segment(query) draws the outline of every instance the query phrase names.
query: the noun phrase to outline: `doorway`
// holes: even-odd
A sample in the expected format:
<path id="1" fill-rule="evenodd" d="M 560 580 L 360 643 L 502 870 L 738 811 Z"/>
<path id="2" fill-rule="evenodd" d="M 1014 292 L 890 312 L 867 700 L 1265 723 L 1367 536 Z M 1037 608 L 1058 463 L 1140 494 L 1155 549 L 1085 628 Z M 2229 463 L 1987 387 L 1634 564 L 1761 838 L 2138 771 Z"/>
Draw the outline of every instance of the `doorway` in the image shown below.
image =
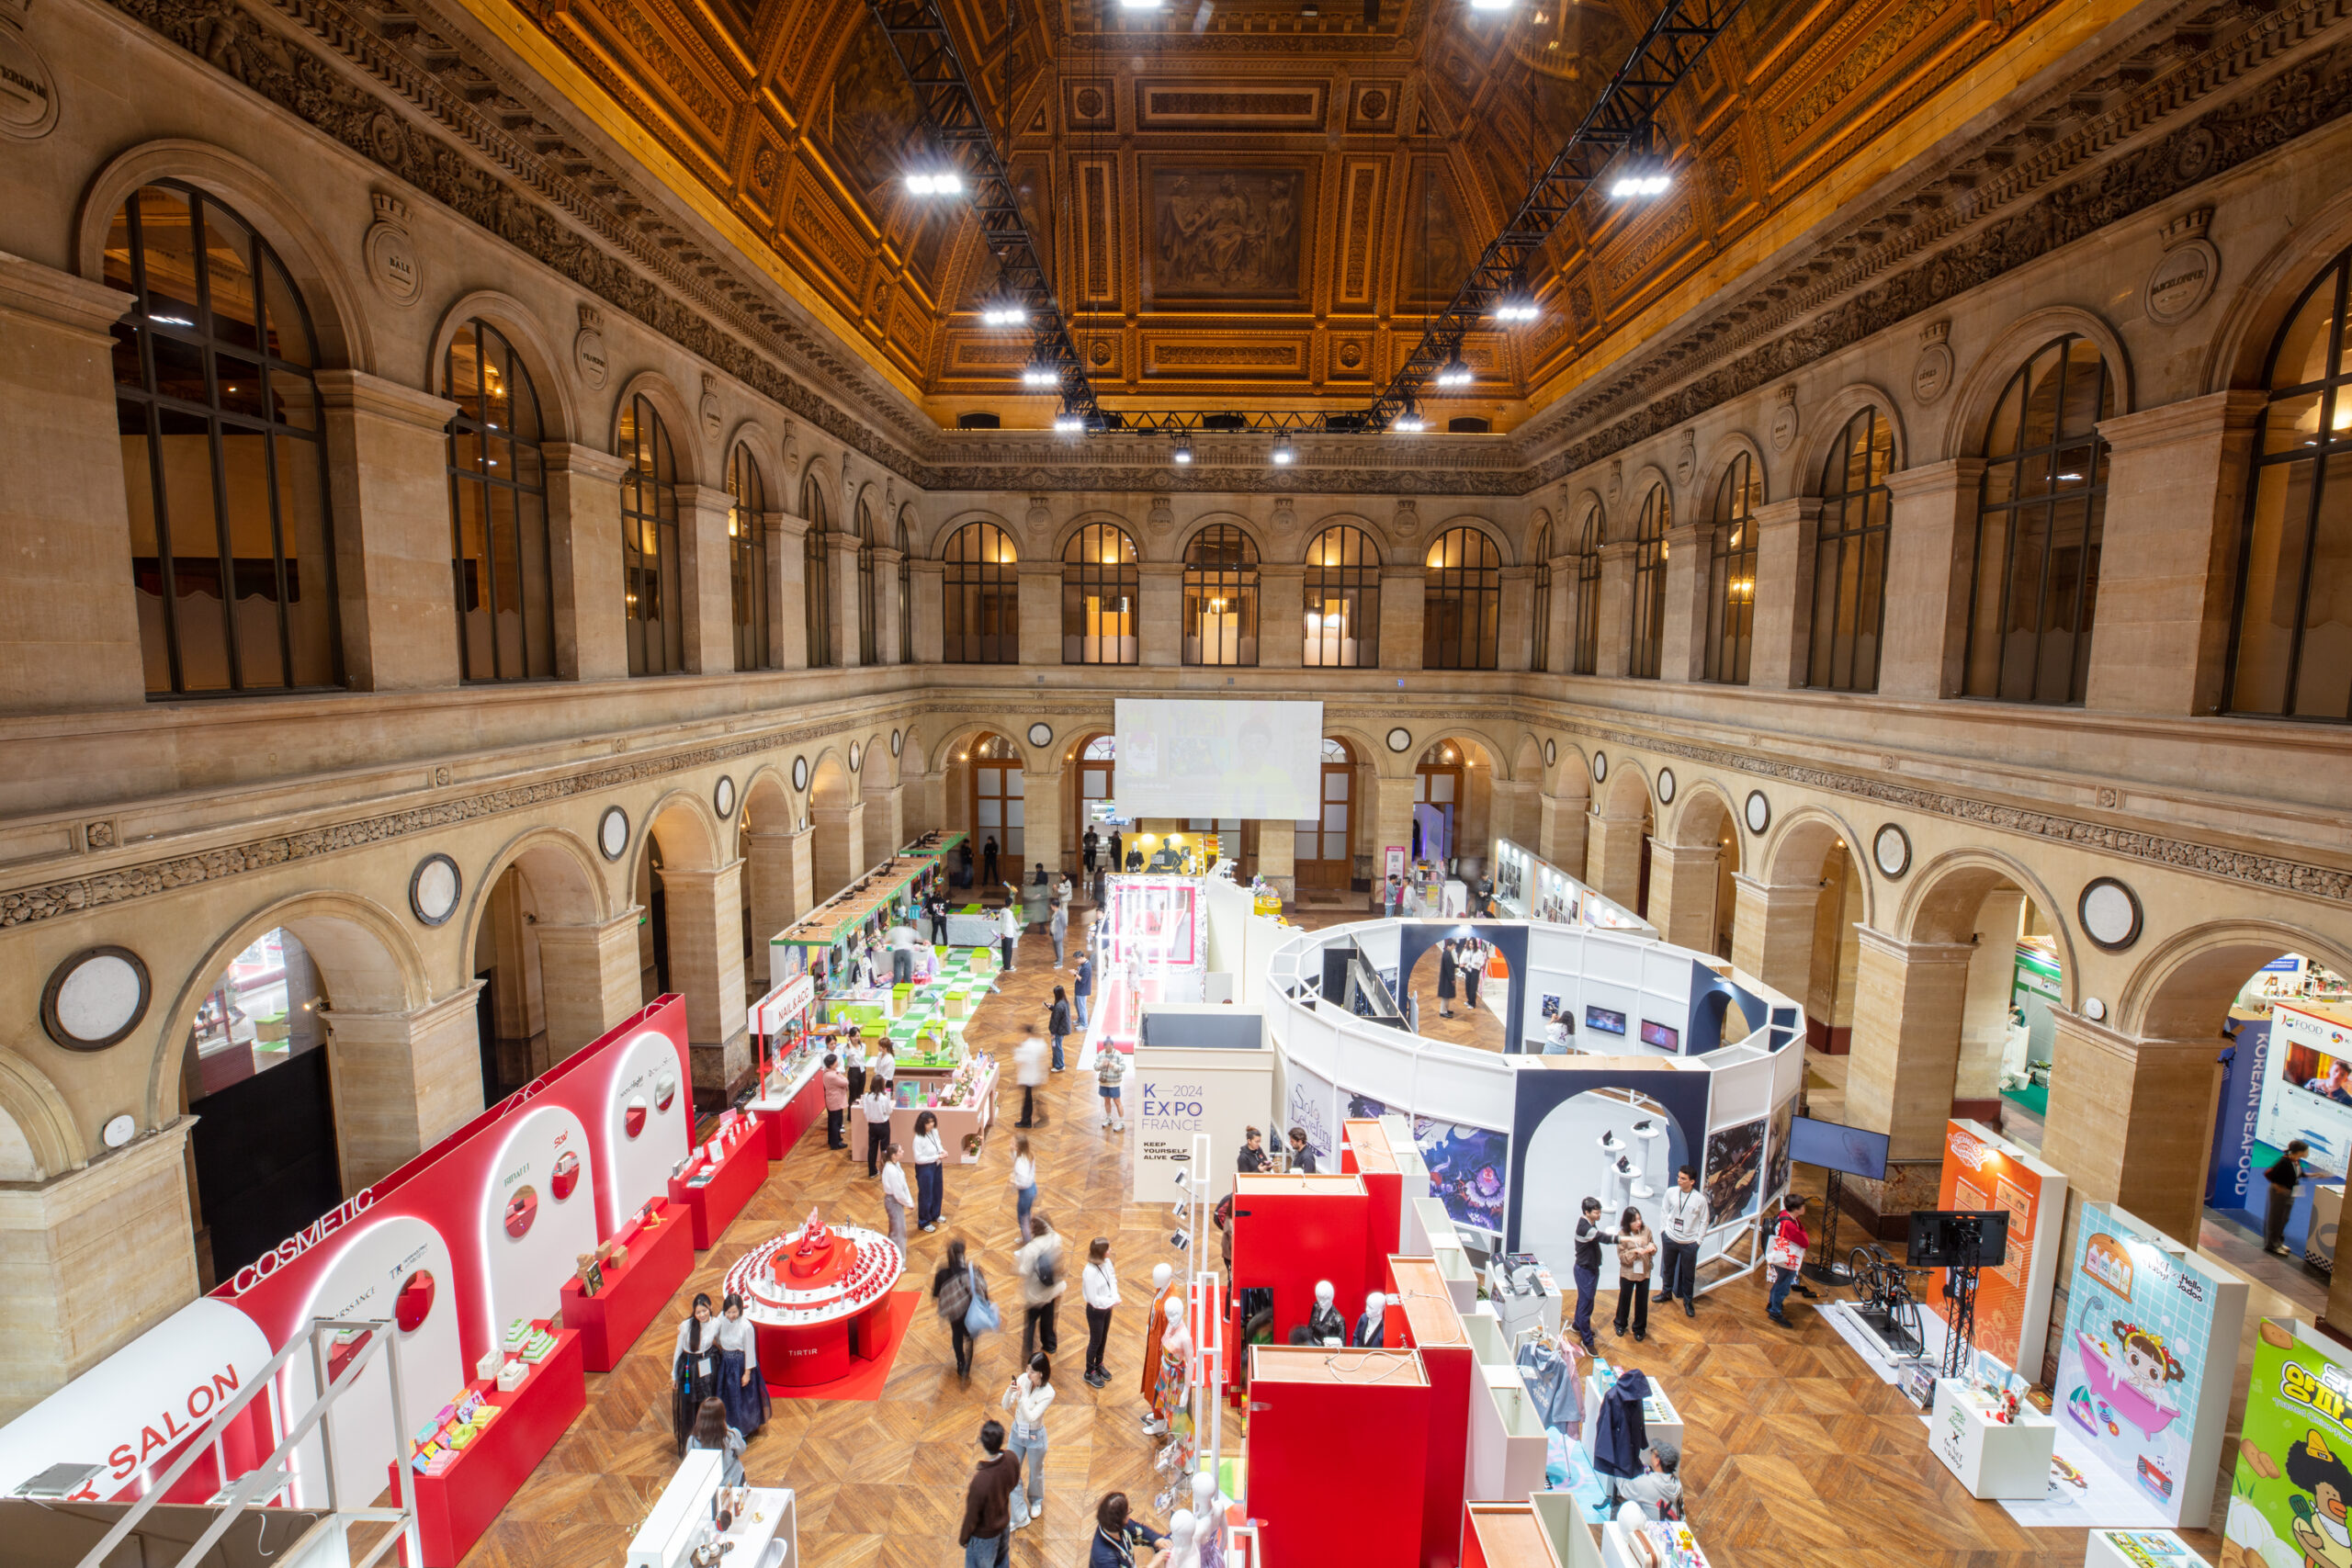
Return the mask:
<path id="1" fill-rule="evenodd" d="M 1318 817 L 1296 822 L 1294 871 L 1296 886 L 1303 890 L 1346 890 L 1353 884 L 1356 761 L 1347 741 L 1329 736 L 1322 741 Z"/>

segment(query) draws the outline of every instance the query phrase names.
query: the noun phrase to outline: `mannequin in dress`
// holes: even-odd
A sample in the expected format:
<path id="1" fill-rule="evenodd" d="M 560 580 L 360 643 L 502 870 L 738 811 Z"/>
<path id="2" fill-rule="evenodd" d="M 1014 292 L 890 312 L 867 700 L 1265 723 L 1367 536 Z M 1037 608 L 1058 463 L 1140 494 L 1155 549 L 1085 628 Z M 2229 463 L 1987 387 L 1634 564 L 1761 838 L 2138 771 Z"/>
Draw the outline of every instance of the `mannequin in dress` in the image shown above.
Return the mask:
<path id="1" fill-rule="evenodd" d="M 1384 1342 L 1385 1313 L 1386 1299 L 1385 1292 L 1374 1291 L 1366 1295 L 1363 1315 L 1357 1321 L 1350 1344 L 1353 1348 L 1381 1348 Z"/>
<path id="2" fill-rule="evenodd" d="M 1344 1344 L 1346 1337 L 1346 1325 L 1335 1309 L 1335 1288 L 1329 1280 L 1318 1280 L 1315 1287 L 1316 1304 L 1307 1320 L 1307 1327 L 1314 1341 L 1319 1345 L 1328 1340 Z"/>
<path id="3" fill-rule="evenodd" d="M 1155 1382 L 1150 1395 L 1151 1416 L 1147 1424 L 1147 1430 L 1156 1435 L 1166 1431 L 1171 1419 L 1184 1412 L 1189 1393 L 1188 1378 L 1192 1342 L 1182 1316 L 1170 1319 L 1159 1353 L 1155 1359 Z"/>
<path id="4" fill-rule="evenodd" d="M 1147 1400 L 1151 1398 L 1158 1377 L 1157 1350 L 1165 1335 L 1171 1306 L 1179 1316 L 1182 1309 L 1173 1301 L 1180 1289 L 1174 1282 L 1171 1266 L 1163 1262 L 1154 1266 L 1151 1276 L 1153 1295 L 1143 1324 L 1144 1348 L 1138 1390 Z"/>
<path id="5" fill-rule="evenodd" d="M 1192 1502 L 1199 1568 L 1224 1568 L 1225 1557 L 1217 1482 L 1214 1475 L 1204 1471 L 1194 1472 L 1191 1479 Z"/>
<path id="6" fill-rule="evenodd" d="M 1168 1536 L 1161 1562 L 1168 1568 L 1200 1568 L 1201 1558 L 1194 1517 L 1189 1509 L 1179 1507 L 1170 1514 Z"/>

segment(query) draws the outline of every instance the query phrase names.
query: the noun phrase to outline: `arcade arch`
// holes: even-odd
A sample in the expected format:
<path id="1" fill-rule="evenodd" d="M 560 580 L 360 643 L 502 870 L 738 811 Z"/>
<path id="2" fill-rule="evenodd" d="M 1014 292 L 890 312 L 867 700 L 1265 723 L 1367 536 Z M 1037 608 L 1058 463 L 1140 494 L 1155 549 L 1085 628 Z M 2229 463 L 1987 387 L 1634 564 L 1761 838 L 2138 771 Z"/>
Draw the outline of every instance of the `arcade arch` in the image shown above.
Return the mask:
<path id="1" fill-rule="evenodd" d="M 492 863 L 476 902 L 469 953 L 471 974 L 481 984 L 476 1001 L 483 1092 L 486 1102 L 511 1093 L 602 1032 L 602 1010 L 582 1009 L 582 996 L 598 990 L 593 970 L 583 971 L 575 950 L 560 940 L 542 945 L 542 931 L 595 926 L 604 919 L 604 902 L 586 846 L 560 829 L 539 829 L 510 845 Z"/>

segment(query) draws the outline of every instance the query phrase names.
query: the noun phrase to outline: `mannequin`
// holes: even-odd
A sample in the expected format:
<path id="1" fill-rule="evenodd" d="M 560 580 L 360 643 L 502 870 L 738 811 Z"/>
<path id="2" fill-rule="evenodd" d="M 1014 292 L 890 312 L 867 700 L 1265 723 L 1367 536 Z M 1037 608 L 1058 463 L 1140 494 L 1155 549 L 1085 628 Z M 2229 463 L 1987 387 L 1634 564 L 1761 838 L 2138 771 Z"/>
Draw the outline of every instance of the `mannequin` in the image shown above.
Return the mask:
<path id="1" fill-rule="evenodd" d="M 1350 1344 L 1353 1348 L 1381 1348 L 1384 1342 L 1385 1292 L 1375 1291 L 1366 1295 L 1363 1313 L 1357 1321 Z"/>
<path id="2" fill-rule="evenodd" d="M 1149 1396 L 1151 1414 L 1146 1428 L 1155 1434 L 1166 1431 L 1172 1420 L 1185 1413 L 1189 1392 L 1188 1377 L 1192 1343 L 1182 1316 L 1170 1319 L 1158 1356 L 1154 1359 L 1155 1381 Z"/>
<path id="3" fill-rule="evenodd" d="M 1170 1315 L 1182 1316 L 1182 1309 L 1171 1267 L 1165 1262 L 1155 1265 L 1151 1272 L 1152 1298 L 1143 1324 L 1144 1349 L 1138 1390 L 1145 1399 L 1151 1400 L 1158 1377 L 1157 1350 L 1166 1334 Z"/>
<path id="4" fill-rule="evenodd" d="M 1225 1558 L 1222 1524 L 1224 1513 L 1216 1476 L 1206 1471 L 1193 1472 L 1191 1479 L 1192 1503 L 1198 1568 L 1224 1568 Z"/>
<path id="5" fill-rule="evenodd" d="M 1195 1519 L 1190 1509 L 1180 1507 L 1170 1513 L 1167 1542 L 1161 1562 L 1168 1568 L 1200 1568 L 1201 1559 Z"/>
<path id="6" fill-rule="evenodd" d="M 1319 1344 L 1329 1341 L 1345 1343 L 1346 1326 L 1334 1307 L 1335 1289 L 1329 1280 L 1318 1280 L 1315 1287 L 1316 1304 L 1307 1320 L 1306 1325 L 1313 1339 Z"/>

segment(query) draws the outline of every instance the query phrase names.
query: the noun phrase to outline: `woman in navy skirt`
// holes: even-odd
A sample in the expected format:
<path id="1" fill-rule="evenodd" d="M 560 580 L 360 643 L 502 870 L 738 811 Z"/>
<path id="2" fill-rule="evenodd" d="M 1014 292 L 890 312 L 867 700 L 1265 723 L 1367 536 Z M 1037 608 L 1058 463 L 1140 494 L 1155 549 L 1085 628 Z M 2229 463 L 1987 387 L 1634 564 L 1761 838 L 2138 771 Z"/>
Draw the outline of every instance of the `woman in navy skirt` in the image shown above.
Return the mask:
<path id="1" fill-rule="evenodd" d="M 683 1450 L 704 1400 L 718 1394 L 719 1348 L 718 1325 L 707 1293 L 696 1293 L 690 1315 L 679 1327 L 673 1360 L 673 1438 Z"/>
<path id="2" fill-rule="evenodd" d="M 719 1348 L 718 1395 L 726 1408 L 728 1425 L 748 1438 L 758 1431 L 771 1414 L 771 1397 L 759 1371 L 755 1325 L 742 1314 L 744 1303 L 739 1293 L 726 1295 L 717 1333 Z"/>

